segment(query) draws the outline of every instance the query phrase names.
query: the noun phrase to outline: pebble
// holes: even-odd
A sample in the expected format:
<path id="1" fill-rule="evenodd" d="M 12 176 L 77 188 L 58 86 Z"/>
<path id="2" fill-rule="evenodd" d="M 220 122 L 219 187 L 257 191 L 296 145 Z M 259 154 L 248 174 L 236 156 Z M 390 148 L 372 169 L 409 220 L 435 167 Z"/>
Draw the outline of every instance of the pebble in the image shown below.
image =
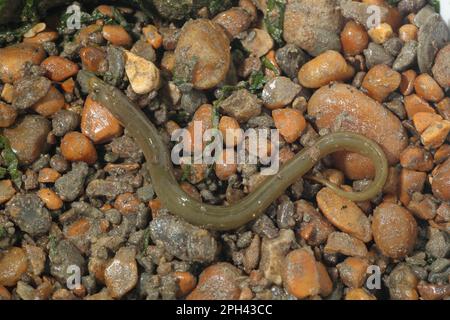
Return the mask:
<path id="1" fill-rule="evenodd" d="M 98 179 L 93 179 L 95 180 L 90 181 L 86 188 L 86 194 L 90 197 L 97 197 L 104 196 L 110 198 L 114 198 L 123 193 L 128 192 L 133 192 L 133 188 L 128 182 L 124 181 L 114 181 Z"/>
<path id="2" fill-rule="evenodd" d="M 379 102 L 383 102 L 387 97 L 399 87 L 401 80 L 401 75 L 397 72 L 393 70 L 387 65 L 376 65 L 369 70 L 364 78 L 362 83 L 362 87 L 366 90 L 368 95 Z"/>
<path id="3" fill-rule="evenodd" d="M 259 268 L 263 273 L 265 278 L 270 281 L 277 285 L 282 285 L 282 271 L 286 265 L 283 262 L 285 257 L 289 250 L 295 239 L 295 236 L 292 230 L 288 229 L 282 229 L 277 237 L 272 239 L 265 237 L 262 238 L 261 249 L 261 257 L 260 261 Z"/>
<path id="4" fill-rule="evenodd" d="M 88 165 L 83 162 L 77 162 L 72 164 L 72 170 L 62 176 L 56 180 L 55 185 L 55 190 L 62 200 L 69 202 L 73 201 L 82 194 L 84 185 L 84 181 L 88 174 Z"/>
<path id="5" fill-rule="evenodd" d="M 345 25 L 340 35 L 341 38 L 342 48 L 345 54 L 352 56 L 360 54 L 367 48 L 369 42 L 369 38 L 366 30 L 363 25 L 359 24 L 352 20 L 349 20 Z"/>
<path id="6" fill-rule="evenodd" d="M 404 264 L 398 264 L 390 274 L 387 281 L 387 285 L 389 289 L 390 298 L 397 300 L 418 300 L 418 294 L 416 290 L 416 287 L 418 283 L 418 280 L 414 273 L 408 265 Z"/>
<path id="7" fill-rule="evenodd" d="M 114 208 L 121 212 L 124 215 L 137 213 L 139 209 L 139 204 L 141 203 L 137 197 L 132 193 L 125 193 L 120 195 L 116 198 L 116 199 L 114 203 Z"/>
<path id="8" fill-rule="evenodd" d="M 0 183 L 0 204 L 3 204 L 10 200 L 16 193 L 16 192 L 15 188 L 14 188 L 11 180 L 1 180 Z"/>
<path id="9" fill-rule="evenodd" d="M 402 204 L 406 206 L 408 205 L 411 199 L 411 195 L 415 192 L 422 192 L 426 178 L 426 172 L 421 172 L 410 170 L 403 168 L 401 171 L 399 179 L 399 188 L 400 186 L 399 194 L 399 198 Z"/>
<path id="10" fill-rule="evenodd" d="M 26 256 L 25 252 L 22 248 L 16 247 L 11 247 L 3 252 L 0 256 L 0 285 L 3 286 L 10 287 L 15 286 L 21 277 L 27 270 L 28 265 Z"/>
<path id="11" fill-rule="evenodd" d="M 197 279 L 191 274 L 193 273 L 182 271 L 178 271 L 173 273 L 177 281 L 178 289 L 176 294 L 178 298 L 184 297 L 191 292 L 195 288 L 197 284 Z"/>
<path id="12" fill-rule="evenodd" d="M 308 115 L 315 117 L 316 121 L 315 123 L 319 130 L 323 128 L 331 129 L 332 132 L 339 131 L 350 131 L 365 135 L 367 137 L 379 143 L 386 154 L 389 163 L 393 165 L 398 162 L 401 151 L 406 147 L 408 142 L 407 135 L 398 118 L 380 104 L 355 88 L 351 86 L 343 84 L 332 84 L 332 85 L 321 88 L 315 92 L 308 102 Z M 341 170 L 351 179 L 361 179 L 369 177 L 373 177 L 374 170 L 368 171 L 367 168 L 371 164 L 370 160 L 360 157 L 352 158 L 356 161 L 345 160 L 346 153 L 340 153 L 332 158 L 336 161 L 344 161 L 345 165 Z"/>
<path id="13" fill-rule="evenodd" d="M 254 28 L 249 31 L 246 37 L 241 40 L 242 46 L 249 52 L 253 55 L 259 58 L 265 55 L 273 48 L 274 42 L 272 38 L 266 30 Z"/>
<path id="14" fill-rule="evenodd" d="M 412 69 L 410 69 L 403 72 L 402 71 L 401 77 L 401 81 L 400 85 L 399 90 L 402 95 L 407 96 L 413 93 L 414 89 L 414 82 L 417 75 L 417 73 Z"/>
<path id="15" fill-rule="evenodd" d="M 341 263 L 337 264 L 337 268 L 339 272 L 340 277 L 342 281 L 347 287 L 352 288 L 358 288 L 362 287 L 365 281 L 368 274 L 367 272 L 369 265 L 368 260 L 363 258 L 357 257 L 348 257 Z"/>
<path id="16" fill-rule="evenodd" d="M 441 101 L 444 97 L 444 92 L 436 81 L 428 74 L 422 73 L 416 77 L 414 84 L 414 88 L 417 95 L 428 101 L 437 102 Z"/>
<path id="17" fill-rule="evenodd" d="M 134 92 L 138 94 L 145 94 L 149 93 L 158 89 L 160 85 L 160 72 L 154 63 L 133 53 L 129 51 L 125 51 L 126 62 L 125 63 L 125 71 Z"/>
<path id="18" fill-rule="evenodd" d="M 11 105 L 0 102 L 0 128 L 6 128 L 14 124 L 18 114 L 15 108 L 14 109 Z"/>
<path id="19" fill-rule="evenodd" d="M 117 119 L 111 113 L 108 109 L 99 103 L 93 100 L 92 96 L 88 96 L 85 101 L 85 102 L 81 118 L 81 130 L 84 135 L 97 144 L 111 141 L 112 139 L 121 135 L 123 131 L 122 127 Z"/>
<path id="20" fill-rule="evenodd" d="M 311 204 L 304 200 L 297 200 L 295 204 L 297 215 L 301 215 L 303 219 L 300 226 L 299 234 L 309 245 L 314 246 L 318 246 L 326 242 L 328 237 L 335 229 L 328 220 L 324 218 L 320 212 L 314 208 Z"/>
<path id="21" fill-rule="evenodd" d="M 362 288 L 355 288 L 348 290 L 345 296 L 345 300 L 376 300 L 376 298 L 371 294 Z"/>
<path id="22" fill-rule="evenodd" d="M 292 143 L 299 138 L 306 127 L 306 121 L 303 115 L 299 110 L 291 108 L 284 108 L 282 109 L 277 109 L 272 111 L 272 116 L 274 120 L 275 126 L 283 137 L 288 143 Z"/>
<path id="23" fill-rule="evenodd" d="M 416 63 L 418 42 L 414 40 L 410 40 L 403 46 L 399 54 L 395 60 L 392 66 L 393 69 L 397 71 L 403 71 L 408 69 L 412 67 Z"/>
<path id="24" fill-rule="evenodd" d="M 442 300 L 449 296 L 450 294 L 450 285 L 448 284 L 436 284 L 428 283 L 424 281 L 420 281 L 418 285 L 417 286 L 417 290 L 422 300 Z"/>
<path id="25" fill-rule="evenodd" d="M 419 29 L 418 38 L 417 59 L 419 68 L 422 73 L 430 73 L 434 59 L 438 51 L 445 46 L 449 38 L 449 31 L 448 27 L 439 14 L 432 14 Z"/>
<path id="26" fill-rule="evenodd" d="M 41 76 L 26 76 L 15 82 L 14 86 L 14 90 L 12 103 L 13 107 L 19 110 L 24 110 L 31 107 L 35 104 L 41 99 L 45 97 L 49 91 L 51 87 L 51 81 L 45 77 Z"/>
<path id="27" fill-rule="evenodd" d="M 383 202 L 375 209 L 372 221 L 372 230 L 375 242 L 380 251 L 386 256 L 396 259 L 401 259 L 411 253 L 414 247 L 417 237 L 417 224 L 412 214 L 406 209 L 396 204 Z"/>
<path id="28" fill-rule="evenodd" d="M 400 38 L 396 37 L 392 37 L 382 44 L 383 47 L 386 51 L 388 53 L 394 57 L 398 56 L 402 49 L 404 45 L 404 44 Z"/>
<path id="29" fill-rule="evenodd" d="M 52 118 L 52 126 L 53 128 L 52 133 L 58 137 L 62 137 L 67 133 L 76 129 L 80 123 L 80 116 L 78 113 L 68 110 L 64 109 L 55 113 Z"/>
<path id="30" fill-rule="evenodd" d="M 349 234 L 341 232 L 332 232 L 329 236 L 327 240 L 326 246 L 324 248 L 324 253 L 332 253 L 330 254 L 340 253 L 347 256 L 362 257 L 367 257 L 368 253 L 366 246 L 362 241 L 349 235 Z"/>
<path id="31" fill-rule="evenodd" d="M 398 4 L 398 8 L 401 14 L 405 15 L 405 16 L 410 13 L 416 13 L 423 7 L 427 4 L 427 0 L 401 0 Z"/>
<path id="32" fill-rule="evenodd" d="M 91 140 L 81 133 L 76 131 L 73 131 L 66 134 L 61 141 L 61 152 L 64 157 L 69 161 L 75 162 L 80 161 L 86 162 L 88 164 L 94 164 L 97 160 L 97 153 L 94 145 Z"/>
<path id="33" fill-rule="evenodd" d="M 434 65 L 432 68 L 432 72 L 434 79 L 438 82 L 441 87 L 446 88 L 450 87 L 450 49 L 450 44 L 448 44 L 439 51 L 434 61 Z"/>
<path id="34" fill-rule="evenodd" d="M 307 88 L 319 88 L 328 84 L 333 81 L 343 81 L 351 79 L 355 72 L 354 68 L 347 64 L 347 63 L 343 56 L 338 52 L 330 50 L 321 54 L 312 60 L 303 65 L 299 71 L 298 78 L 301 85 Z"/>
<path id="35" fill-rule="evenodd" d="M 104 38 L 112 44 L 119 47 L 130 47 L 133 41 L 133 39 L 123 27 L 119 25 L 105 25 L 102 30 L 102 34 Z"/>
<path id="36" fill-rule="evenodd" d="M 319 208 L 328 220 L 337 228 L 365 242 L 371 241 L 372 237 L 370 226 L 370 222 L 361 209 L 352 201 L 339 196 L 330 189 L 328 188 L 322 188 L 317 194 L 316 198 Z"/>
<path id="37" fill-rule="evenodd" d="M 444 201 L 450 201 L 450 158 L 445 161 L 445 162 L 438 166 L 434 170 L 432 176 L 431 183 L 433 194 L 438 198 Z"/>
<path id="38" fill-rule="evenodd" d="M 47 94 L 35 104 L 32 107 L 34 111 L 41 115 L 45 117 L 50 117 L 59 111 L 63 108 L 65 104 L 65 100 L 63 95 L 55 86 L 51 86 Z"/>
<path id="39" fill-rule="evenodd" d="M 370 42 L 367 49 L 363 50 L 363 53 L 366 61 L 366 65 L 369 69 L 374 66 L 380 64 L 385 64 L 389 66 L 391 66 L 394 61 L 394 57 L 388 52 L 380 45 L 373 42 Z"/>
<path id="40" fill-rule="evenodd" d="M 372 23 L 374 23 L 373 16 L 373 10 L 369 7 L 374 4 L 370 3 L 360 3 L 356 1 L 348 0 L 342 0 L 339 4 L 343 16 L 348 19 L 354 20 L 366 27 L 366 29 L 370 29 Z M 375 4 L 377 8 L 380 14 L 380 22 L 386 22 L 389 14 L 388 8 L 386 7 Z"/>
<path id="41" fill-rule="evenodd" d="M 137 285 L 138 279 L 138 269 L 135 257 L 136 253 L 135 249 L 131 247 L 122 247 L 117 252 L 115 256 L 105 268 L 105 283 L 110 293 L 111 297 L 119 299 L 129 292 Z"/>
<path id="42" fill-rule="evenodd" d="M 15 126 L 4 130 L 5 137 L 8 138 L 12 148 L 18 157 L 20 164 L 27 165 L 33 163 L 33 161 L 37 159 L 45 149 L 47 145 L 47 135 L 49 134 L 51 126 L 49 121 L 43 117 L 38 115 L 27 115 L 17 121 Z"/>
<path id="43" fill-rule="evenodd" d="M 46 75 L 53 81 L 60 82 L 65 80 L 77 74 L 79 70 L 79 68 L 77 64 L 67 59 L 60 56 L 51 56 L 42 61 L 41 66 L 46 72 Z"/>
<path id="44" fill-rule="evenodd" d="M 217 177 L 219 180 L 226 181 L 237 172 L 237 163 L 234 158 L 232 163 L 228 163 L 228 161 L 229 153 L 235 156 L 236 154 L 233 149 L 224 149 L 221 154 L 219 160 L 222 160 L 216 162 L 214 167 L 215 169 L 215 173 Z"/>
<path id="45" fill-rule="evenodd" d="M 187 300 L 237 300 L 241 294 L 241 290 L 239 286 L 239 279 L 241 275 L 241 271 L 232 265 L 231 263 L 221 262 L 212 265 L 203 270 L 199 277 L 198 286 L 187 296 Z"/>
<path id="46" fill-rule="evenodd" d="M 21 43 L 5 47 L 0 49 L 0 79 L 5 83 L 12 83 L 23 77 L 24 73 L 24 68 L 27 63 L 30 63 L 34 65 L 39 65 L 44 60 L 46 55 L 44 49 L 40 45 L 25 43 Z"/>
<path id="47" fill-rule="evenodd" d="M 381 24 L 375 27 L 368 30 L 368 34 L 372 40 L 374 42 L 378 44 L 382 44 L 386 42 L 388 39 L 392 37 L 393 33 L 392 27 L 387 23 L 381 23 Z"/>
<path id="48" fill-rule="evenodd" d="M 185 23 L 180 34 L 175 51 L 175 74 L 180 75 L 188 80 L 192 79 L 193 86 L 197 89 L 203 90 L 212 88 L 216 86 L 225 79 L 231 63 L 230 46 L 228 37 L 224 29 L 216 23 L 206 19 L 199 19 L 189 21 Z M 194 72 L 194 70 L 199 70 L 199 72 Z"/>
<path id="49" fill-rule="evenodd" d="M 229 9 L 220 13 L 214 17 L 213 21 L 220 25 L 224 28 L 231 39 L 236 37 L 242 32 L 246 31 L 249 27 L 252 21 L 250 14 L 244 9 L 239 7 L 233 7 Z"/>
<path id="50" fill-rule="evenodd" d="M 272 110 L 283 107 L 291 103 L 300 91 L 301 87 L 290 80 L 289 78 L 280 76 L 281 77 L 275 77 L 269 80 L 265 85 L 263 89 L 261 97 L 263 101 L 264 106 Z"/>
<path id="51" fill-rule="evenodd" d="M 425 246 L 426 253 L 430 256 L 434 258 L 443 258 L 447 257 L 450 250 L 450 242 L 448 239 L 448 234 L 442 231 L 433 228 L 429 228 L 428 233 L 429 240 L 427 242 Z"/>
<path id="52" fill-rule="evenodd" d="M 218 127 L 223 137 L 225 144 L 228 148 L 233 147 L 237 145 L 242 141 L 243 137 L 243 133 L 237 120 L 231 117 L 225 116 L 221 116 Z"/>
<path id="53" fill-rule="evenodd" d="M 220 104 L 220 108 L 223 113 L 236 119 L 240 123 L 245 123 L 250 119 L 259 115 L 261 112 L 262 101 L 255 95 L 251 93 L 245 89 L 241 89 L 234 92 Z"/>
<path id="54" fill-rule="evenodd" d="M 293 44 L 287 44 L 283 47 L 279 48 L 276 52 L 275 58 L 278 65 L 285 74 L 291 79 L 293 79 L 297 77 L 298 72 L 300 68 L 308 59 L 306 53 L 300 48 Z"/>
<path id="55" fill-rule="evenodd" d="M 284 260 L 282 273 L 283 283 L 284 286 L 287 291 L 298 299 L 303 299 L 307 297 L 318 295 L 320 292 L 320 278 L 317 263 L 312 253 L 306 249 L 297 249 L 289 253 Z"/>
<path id="56" fill-rule="evenodd" d="M 192 225 L 174 216 L 166 214 L 160 214 L 150 222 L 150 236 L 154 243 L 159 243 L 163 245 L 167 252 L 181 260 L 205 263 L 213 261 L 218 253 L 218 244 L 216 240 L 209 231 Z"/>
<path id="57" fill-rule="evenodd" d="M 80 275 L 83 276 L 86 269 L 85 260 L 77 247 L 68 240 L 63 239 L 55 243 L 49 243 L 50 248 L 49 252 L 50 264 L 50 271 L 51 275 L 55 277 L 59 281 L 63 283 L 67 283 L 67 279 L 73 274 L 69 272 L 69 267 L 76 266 L 80 268 Z"/>
<path id="58" fill-rule="evenodd" d="M 63 201 L 61 199 L 52 189 L 46 188 L 41 188 L 37 193 L 37 194 L 41 199 L 49 210 L 57 210 L 61 209 L 63 205 Z"/>
<path id="59" fill-rule="evenodd" d="M 450 120 L 440 120 L 434 122 L 423 131 L 421 135 L 421 143 L 428 149 L 432 148 L 436 149 L 442 145 L 446 139 L 450 131 Z"/>
<path id="60" fill-rule="evenodd" d="M 316 56 L 328 50 L 333 50 L 340 51 L 341 45 L 339 35 L 343 25 L 343 18 L 335 0 L 294 0 L 287 2 L 284 15 L 283 36 L 287 43 L 291 43 L 296 45 L 306 51 L 312 56 Z"/>
<path id="61" fill-rule="evenodd" d="M 404 99 L 404 103 L 407 114 L 409 119 L 412 119 L 416 113 L 422 112 L 435 113 L 434 109 L 423 99 L 417 95 L 415 94 L 410 94 L 412 95 L 405 96 Z"/>
<path id="62" fill-rule="evenodd" d="M 403 42 L 405 42 L 413 40 L 417 40 L 418 33 L 418 29 L 415 25 L 411 24 L 406 24 L 402 26 L 398 29 L 399 37 Z"/>
<path id="63" fill-rule="evenodd" d="M 423 148 L 416 146 L 409 146 L 401 153 L 400 158 L 400 163 L 402 166 L 404 168 L 417 171 L 422 171 L 426 172 L 431 170 L 434 166 L 433 162 L 433 158 L 431 154 Z"/>
<path id="64" fill-rule="evenodd" d="M 46 260 L 46 254 L 43 249 L 37 246 L 28 244 L 26 244 L 22 247 L 25 251 L 27 258 L 29 266 L 29 269 L 33 275 L 38 276 L 39 276 L 44 272 Z"/>
<path id="65" fill-rule="evenodd" d="M 18 194 L 11 199 L 6 206 L 5 211 L 11 218 L 14 223 L 23 231 L 33 236 L 43 235 L 49 231 L 51 224 L 51 217 L 49 211 L 44 206 L 44 204 L 36 194 L 30 193 L 28 194 Z"/>
<path id="66" fill-rule="evenodd" d="M 103 73 L 106 68 L 106 52 L 100 48 L 92 46 L 82 47 L 80 50 L 79 55 L 84 69 L 96 73 Z"/>

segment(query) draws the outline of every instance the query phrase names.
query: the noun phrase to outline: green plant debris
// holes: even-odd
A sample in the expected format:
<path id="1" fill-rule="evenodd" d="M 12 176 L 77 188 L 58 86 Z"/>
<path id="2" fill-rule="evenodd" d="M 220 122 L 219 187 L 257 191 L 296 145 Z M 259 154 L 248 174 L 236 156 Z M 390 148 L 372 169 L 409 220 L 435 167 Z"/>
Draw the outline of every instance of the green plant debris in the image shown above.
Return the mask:
<path id="1" fill-rule="evenodd" d="M 7 174 L 19 189 L 23 181 L 21 180 L 22 174 L 18 167 L 18 159 L 16 155 L 12 149 L 8 140 L 6 137 L 0 135 L 0 146 L 1 152 L 0 154 L 2 158 L 2 165 L 0 168 L 0 179 L 6 178 Z"/>
<path id="2" fill-rule="evenodd" d="M 192 172 L 192 168 L 191 164 L 183 164 L 182 167 L 182 174 L 181 181 L 188 181 L 189 177 L 190 177 Z"/>
<path id="3" fill-rule="evenodd" d="M 283 30 L 284 16 L 286 4 L 286 0 L 267 0 L 267 8 L 266 12 L 264 16 L 264 22 L 266 26 L 269 33 L 275 41 L 280 46 L 284 44 L 283 35 Z"/>

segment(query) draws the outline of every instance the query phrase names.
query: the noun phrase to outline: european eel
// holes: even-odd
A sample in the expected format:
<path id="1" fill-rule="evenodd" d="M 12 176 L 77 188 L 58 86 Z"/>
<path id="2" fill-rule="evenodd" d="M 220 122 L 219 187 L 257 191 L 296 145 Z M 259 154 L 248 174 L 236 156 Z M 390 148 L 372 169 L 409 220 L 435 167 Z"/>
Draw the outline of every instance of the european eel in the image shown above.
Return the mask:
<path id="1" fill-rule="evenodd" d="M 108 109 L 124 126 L 142 149 L 154 189 L 163 206 L 172 213 L 195 225 L 214 230 L 230 230 L 235 229 L 259 217 L 271 203 L 275 201 L 286 189 L 311 169 L 322 158 L 331 153 L 344 150 L 358 153 L 371 159 L 375 167 L 376 172 L 375 177 L 369 187 L 361 192 L 350 192 L 342 190 L 336 185 L 323 178 L 317 177 L 313 179 L 330 188 L 339 195 L 354 201 L 363 201 L 371 199 L 381 192 L 388 176 L 388 165 L 386 157 L 380 146 L 373 141 L 361 135 L 348 132 L 337 132 L 326 135 L 318 139 L 315 144 L 302 150 L 293 158 L 282 166 L 276 175 L 268 176 L 255 190 L 239 201 L 229 206 L 211 205 L 200 202 L 189 195 L 181 188 L 173 172 L 173 167 L 167 147 L 162 140 L 156 128 L 142 111 L 129 100 L 119 89 L 104 82 L 91 73 L 81 70 L 78 75 L 79 82 L 84 90 L 92 94 L 93 98 Z"/>

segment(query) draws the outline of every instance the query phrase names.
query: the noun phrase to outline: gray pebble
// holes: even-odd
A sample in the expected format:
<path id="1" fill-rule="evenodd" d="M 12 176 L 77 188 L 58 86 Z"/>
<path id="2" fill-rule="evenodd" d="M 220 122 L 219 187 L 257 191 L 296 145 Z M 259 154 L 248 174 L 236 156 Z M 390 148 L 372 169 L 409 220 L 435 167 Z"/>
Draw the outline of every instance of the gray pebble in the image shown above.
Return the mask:
<path id="1" fill-rule="evenodd" d="M 403 47 L 400 53 L 397 57 L 393 64 L 393 69 L 400 72 L 404 71 L 410 68 L 416 63 L 417 57 L 417 52 L 418 42 L 414 40 L 409 40 Z"/>

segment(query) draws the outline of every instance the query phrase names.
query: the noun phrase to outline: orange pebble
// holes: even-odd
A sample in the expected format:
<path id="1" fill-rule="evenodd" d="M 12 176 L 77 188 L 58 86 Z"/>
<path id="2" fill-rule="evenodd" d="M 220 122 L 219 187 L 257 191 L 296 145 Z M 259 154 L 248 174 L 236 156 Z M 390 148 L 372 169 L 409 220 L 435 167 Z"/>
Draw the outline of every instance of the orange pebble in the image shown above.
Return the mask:
<path id="1" fill-rule="evenodd" d="M 444 93 L 442 89 L 439 85 L 431 76 L 426 73 L 423 73 L 416 77 L 414 84 L 415 91 L 419 96 L 428 101 L 434 102 L 438 102 L 444 98 Z"/>
<path id="2" fill-rule="evenodd" d="M 226 149 L 222 151 L 221 160 L 223 161 L 217 162 L 215 164 L 215 173 L 217 177 L 221 180 L 228 180 L 228 178 L 235 174 L 237 170 L 236 156 L 234 150 L 235 149 Z M 235 156 L 230 159 L 227 159 L 232 153 Z"/>
<path id="3" fill-rule="evenodd" d="M 63 108 L 65 104 L 65 100 L 63 95 L 59 91 L 59 90 L 52 86 L 46 96 L 41 99 L 35 104 L 32 106 L 33 110 L 45 117 L 49 117 L 59 111 Z"/>
<path id="4" fill-rule="evenodd" d="M 383 64 L 379 64 L 371 68 L 367 73 L 362 83 L 362 87 L 366 90 L 369 96 L 380 102 L 384 101 L 388 95 L 397 89 L 400 84 L 401 80 L 401 75 L 397 72 L 393 70 L 388 66 Z"/>
<path id="5" fill-rule="evenodd" d="M 178 286 L 177 297 L 183 297 L 190 293 L 195 287 L 197 283 L 197 281 L 195 277 L 189 272 L 174 272 L 174 276 L 176 277 Z"/>
<path id="6" fill-rule="evenodd" d="M 91 140 L 89 140 L 86 136 L 79 132 L 74 131 L 66 134 L 61 141 L 61 153 L 67 160 L 72 161 L 83 161 L 89 164 L 94 164 L 97 159 L 97 153 L 95 148 Z"/>
<path id="7" fill-rule="evenodd" d="M 291 108 L 286 108 L 282 109 L 272 110 L 272 116 L 274 120 L 276 128 L 280 131 L 280 133 L 283 137 L 288 143 L 292 143 L 299 138 L 306 127 L 306 121 L 302 114 L 299 110 Z"/>
<path id="8" fill-rule="evenodd" d="M 435 113 L 434 109 L 423 99 L 417 95 L 415 94 L 411 94 L 411 95 L 404 97 L 404 103 L 407 114 L 409 119 L 412 119 L 414 115 L 415 114 L 419 112 L 424 112 Z"/>
<path id="9" fill-rule="evenodd" d="M 119 46 L 127 47 L 131 46 L 133 40 L 126 30 L 121 26 L 119 25 L 105 25 L 102 30 L 102 34 L 105 39 L 114 45 Z"/>
<path id="10" fill-rule="evenodd" d="M 369 40 L 368 34 L 363 26 L 351 20 L 346 23 L 343 30 L 340 35 L 341 39 L 342 47 L 345 54 L 353 56 L 361 53 L 367 47 Z"/>
<path id="11" fill-rule="evenodd" d="M 163 42 L 163 39 L 157 28 L 153 25 L 149 25 L 143 28 L 142 27 L 142 32 L 147 42 L 151 44 L 153 48 L 157 49 L 160 48 Z"/>
<path id="12" fill-rule="evenodd" d="M 400 89 L 400 93 L 405 96 L 409 95 L 413 92 L 414 88 L 414 82 L 417 75 L 417 74 L 414 70 L 410 69 L 411 70 L 404 71 L 401 75 Z"/>
<path id="13" fill-rule="evenodd" d="M 61 83 L 61 88 L 67 93 L 73 93 L 75 86 L 75 80 L 74 82 L 73 78 L 70 78 Z"/>
<path id="14" fill-rule="evenodd" d="M 39 171 L 38 180 L 38 182 L 43 183 L 53 183 L 61 176 L 59 172 L 51 168 L 44 168 Z"/>
<path id="15" fill-rule="evenodd" d="M 121 135 L 123 131 L 122 127 L 117 119 L 112 114 L 109 110 L 99 103 L 92 99 L 90 94 L 86 99 L 83 110 L 81 120 L 81 127 L 82 133 L 91 139 L 95 143 L 103 143 Z"/>
<path id="16" fill-rule="evenodd" d="M 114 203 L 114 208 L 115 208 L 125 215 L 128 214 L 132 214 L 137 212 L 138 211 L 140 202 L 138 198 L 133 194 L 129 192 L 122 194 L 117 197 Z"/>
<path id="17" fill-rule="evenodd" d="M 82 217 L 72 223 L 68 226 L 66 231 L 65 233 L 67 237 L 71 238 L 85 235 L 89 230 L 91 228 L 91 224 L 89 220 L 86 218 Z"/>
<path id="18" fill-rule="evenodd" d="M 61 199 L 53 190 L 46 188 L 42 189 L 40 189 L 37 193 L 38 195 L 44 203 L 47 208 L 51 210 L 56 210 L 60 209 L 63 205 L 63 201 Z"/>
<path id="19" fill-rule="evenodd" d="M 68 78 L 73 76 L 77 74 L 79 69 L 77 64 L 67 59 L 60 56 L 51 56 L 42 61 L 41 65 L 46 71 L 49 78 L 54 81 L 60 82 L 65 80 Z"/>
<path id="20" fill-rule="evenodd" d="M 241 142 L 243 137 L 243 133 L 237 120 L 234 118 L 227 116 L 222 116 L 219 122 L 219 126 L 218 127 L 221 133 L 226 146 L 229 147 L 233 147 L 237 145 Z"/>
<path id="21" fill-rule="evenodd" d="M 99 71 L 106 60 L 106 53 L 101 49 L 97 47 L 85 47 L 81 48 L 79 53 L 81 61 L 82 61 L 84 69 L 89 70 L 87 71 L 97 72 Z"/>
<path id="22" fill-rule="evenodd" d="M 419 113 L 415 113 L 412 119 L 413 119 L 413 123 L 416 129 L 419 133 L 421 133 L 430 126 L 434 122 L 442 120 L 441 116 L 437 114 L 428 112 L 417 112 Z"/>
<path id="23" fill-rule="evenodd" d="M 411 24 L 406 24 L 402 26 L 401 26 L 398 31 L 400 39 L 405 42 L 413 40 L 417 40 L 418 30 L 418 29 L 415 25 Z"/>

